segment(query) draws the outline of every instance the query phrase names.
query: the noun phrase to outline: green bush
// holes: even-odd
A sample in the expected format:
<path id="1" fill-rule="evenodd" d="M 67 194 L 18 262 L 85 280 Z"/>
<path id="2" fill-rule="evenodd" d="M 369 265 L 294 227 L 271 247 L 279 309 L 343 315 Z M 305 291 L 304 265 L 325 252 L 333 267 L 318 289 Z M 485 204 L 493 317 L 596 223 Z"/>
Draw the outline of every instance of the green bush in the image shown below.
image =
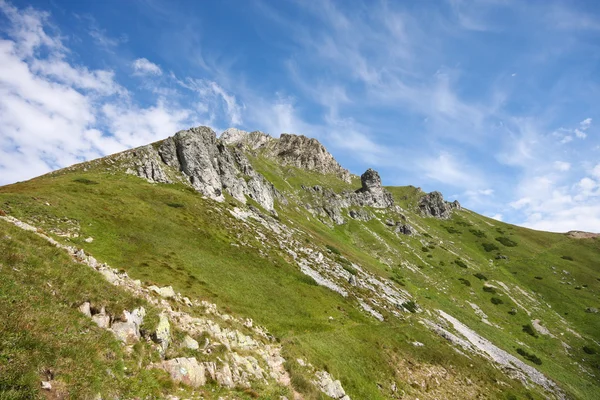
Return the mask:
<path id="1" fill-rule="evenodd" d="M 350 265 L 346 264 L 342 264 L 342 267 L 351 274 L 356 276 L 357 272 L 356 268 L 352 267 L 350 263 Z"/>
<path id="2" fill-rule="evenodd" d="M 583 350 L 586 354 L 593 355 L 597 353 L 597 352 L 594 348 L 586 346 L 583 346 Z"/>
<path id="3" fill-rule="evenodd" d="M 479 279 L 485 281 L 489 280 L 488 279 L 486 276 L 481 273 L 477 272 L 479 273 L 475 273 L 474 276 Z"/>
<path id="4" fill-rule="evenodd" d="M 531 324 L 527 324 L 522 326 L 522 330 L 526 333 L 533 337 L 537 338 L 538 336 L 535 330 Z"/>
<path id="5" fill-rule="evenodd" d="M 336 247 L 329 245 L 324 246 L 332 253 L 337 255 L 341 255 L 341 253 Z"/>
<path id="6" fill-rule="evenodd" d="M 444 228 L 446 229 L 448 233 L 453 234 L 460 234 L 461 232 L 461 231 L 452 226 L 445 226 Z"/>
<path id="7" fill-rule="evenodd" d="M 167 203 L 166 202 L 167 206 L 174 208 L 183 208 L 184 206 L 184 204 L 178 203 Z"/>
<path id="8" fill-rule="evenodd" d="M 454 261 L 455 264 L 462 268 L 468 268 L 467 264 L 459 258 Z"/>
<path id="9" fill-rule="evenodd" d="M 424 252 L 429 252 L 429 248 L 424 246 L 423 246 L 421 250 Z"/>
<path id="10" fill-rule="evenodd" d="M 482 243 L 482 245 L 483 249 L 487 252 L 491 252 L 494 251 L 499 250 L 499 247 L 496 245 L 492 243 Z"/>
<path id="11" fill-rule="evenodd" d="M 470 281 L 464 278 L 458 278 L 459 281 L 464 285 L 468 287 L 472 286 L 471 285 Z"/>
<path id="12" fill-rule="evenodd" d="M 574 261 L 573 257 L 567 255 L 563 255 L 561 258 L 565 260 L 572 261 Z"/>
<path id="13" fill-rule="evenodd" d="M 98 183 L 98 182 L 85 178 L 77 178 L 73 180 L 75 182 L 84 184 L 89 185 L 97 185 Z"/>
<path id="14" fill-rule="evenodd" d="M 503 304 L 503 300 L 499 298 L 495 297 L 492 297 L 490 300 L 492 304 L 496 305 Z"/>
<path id="15" fill-rule="evenodd" d="M 412 313 L 416 313 L 417 309 L 417 306 L 415 302 L 411 300 L 408 301 L 403 303 L 402 302 L 402 307 L 406 310 Z"/>
<path id="16" fill-rule="evenodd" d="M 497 237 L 496 240 L 502 244 L 507 247 L 516 247 L 517 245 L 517 243 L 506 237 Z"/>
<path id="17" fill-rule="evenodd" d="M 490 286 L 483 286 L 483 291 L 493 294 L 496 294 L 496 291 L 494 287 Z"/>
<path id="18" fill-rule="evenodd" d="M 526 359 L 532 362 L 537 365 L 541 365 L 542 363 L 541 359 L 535 355 L 528 352 L 520 348 L 517 348 L 517 353 L 524 357 Z"/>
<path id="19" fill-rule="evenodd" d="M 485 238 L 486 236 L 485 232 L 484 232 L 481 230 L 473 229 L 468 230 L 475 236 L 479 238 Z"/>

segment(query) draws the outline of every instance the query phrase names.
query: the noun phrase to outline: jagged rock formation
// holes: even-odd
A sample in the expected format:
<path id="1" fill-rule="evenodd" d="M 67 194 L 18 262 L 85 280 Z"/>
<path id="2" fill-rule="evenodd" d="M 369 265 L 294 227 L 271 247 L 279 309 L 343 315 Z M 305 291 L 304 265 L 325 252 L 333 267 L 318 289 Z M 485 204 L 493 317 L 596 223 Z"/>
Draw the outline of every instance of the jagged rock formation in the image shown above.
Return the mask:
<path id="1" fill-rule="evenodd" d="M 318 140 L 301 135 L 296 135 L 283 133 L 278 139 L 273 138 L 267 134 L 257 131 L 249 133 L 234 128 L 230 128 L 221 134 L 221 140 L 228 145 L 236 145 L 246 146 L 254 150 L 263 149 L 268 156 L 275 158 L 284 165 L 289 165 L 325 174 L 332 174 L 349 183 L 352 180 L 349 171 L 343 168 L 325 148 Z"/>
<path id="2" fill-rule="evenodd" d="M 302 187 L 313 194 L 313 202 L 304 205 L 312 214 L 324 218 L 330 218 L 335 224 L 340 225 L 346 222 L 341 210 L 353 207 L 358 207 L 358 209 L 352 209 L 347 213 L 351 218 L 360 220 L 367 221 L 373 218 L 372 214 L 362 207 L 385 208 L 390 208 L 394 206 L 394 202 L 391 194 L 383 188 L 378 172 L 372 169 L 368 169 L 361 177 L 362 187 L 354 192 L 345 191 L 339 194 L 330 189 L 324 189 L 318 185 L 311 187 Z"/>
<path id="3" fill-rule="evenodd" d="M 429 217 L 434 217 L 442 219 L 446 219 L 450 218 L 453 209 L 461 210 L 460 203 L 456 200 L 452 202 L 445 201 L 442 194 L 438 190 L 424 195 L 419 201 L 418 205 L 422 215 Z"/>
<path id="4" fill-rule="evenodd" d="M 133 166 L 127 171 L 153 182 L 171 183 L 174 179 L 169 177 L 169 170 L 182 173 L 186 181 L 199 192 L 212 199 L 219 201 L 224 201 L 223 191 L 245 204 L 246 196 L 254 200 L 267 210 L 274 212 L 274 199 L 281 196 L 277 193 L 272 184 L 253 168 L 241 149 L 226 146 L 224 142 L 218 139 L 214 131 L 207 127 L 197 127 L 177 133 L 154 146 L 149 145 L 126 152 L 125 157 L 133 158 Z"/>

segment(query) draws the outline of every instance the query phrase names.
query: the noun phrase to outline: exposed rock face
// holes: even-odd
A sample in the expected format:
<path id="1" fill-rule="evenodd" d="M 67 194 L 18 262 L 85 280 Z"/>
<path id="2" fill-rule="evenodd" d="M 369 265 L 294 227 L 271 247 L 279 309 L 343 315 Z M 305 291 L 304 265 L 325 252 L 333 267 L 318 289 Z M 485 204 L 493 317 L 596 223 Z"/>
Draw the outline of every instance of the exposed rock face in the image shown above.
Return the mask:
<path id="1" fill-rule="evenodd" d="M 345 181 L 350 183 L 350 173 L 340 165 L 318 140 L 301 135 L 281 134 L 278 143 L 276 156 L 285 164 L 294 166 L 326 174 L 335 174 Z"/>
<path id="2" fill-rule="evenodd" d="M 361 181 L 362 185 L 361 189 L 357 191 L 357 197 L 353 200 L 361 205 L 364 205 L 379 208 L 383 208 L 392 207 L 394 204 L 391 194 L 382 187 L 381 179 L 377 171 L 369 169 L 361 175 Z"/>
<path id="3" fill-rule="evenodd" d="M 130 312 L 125 310 L 121 319 L 123 321 L 115 322 L 111 325 L 111 329 L 117 338 L 124 343 L 133 343 L 139 340 L 140 336 L 140 327 L 145 316 L 145 309 L 141 307 Z"/>
<path id="4" fill-rule="evenodd" d="M 421 212 L 424 216 L 440 218 L 441 219 L 446 219 L 450 218 L 453 209 L 460 210 L 461 208 L 459 201 L 449 202 L 445 201 L 442 194 L 438 190 L 424 195 L 419 201 L 419 207 Z"/>
<path id="5" fill-rule="evenodd" d="M 194 387 L 199 387 L 205 385 L 206 381 L 206 373 L 205 366 L 192 357 L 193 358 L 177 358 L 163 361 L 155 366 L 156 367 L 164 370 L 170 375 L 172 380 Z"/>
<path id="6" fill-rule="evenodd" d="M 334 380 L 328 372 L 324 371 L 317 371 L 315 375 L 316 375 L 316 379 L 314 383 L 323 393 L 330 397 L 334 399 L 350 400 L 350 397 L 346 395 L 344 390 L 339 380 Z"/>
<path id="7" fill-rule="evenodd" d="M 226 146 L 224 141 L 217 138 L 213 130 L 207 127 L 198 127 L 178 132 L 172 137 L 166 139 L 156 148 L 151 145 L 131 150 L 129 154 L 133 159 L 133 166 L 127 171 L 150 181 L 168 183 L 172 181 L 167 172 L 168 168 L 180 172 L 197 191 L 210 198 L 219 201 L 224 201 L 224 190 L 240 202 L 246 203 L 246 196 L 250 197 L 266 209 L 274 212 L 274 198 L 278 196 L 272 184 L 261 175 L 255 171 L 241 149 Z M 228 140 L 233 140 L 241 136 L 246 137 L 242 131 L 233 130 L 224 137 Z"/>
<path id="8" fill-rule="evenodd" d="M 231 128 L 222 133 L 221 140 L 226 144 L 235 144 L 244 145 L 254 150 L 259 149 L 264 149 L 268 156 L 275 158 L 284 165 L 289 165 L 325 174 L 334 174 L 346 182 L 350 182 L 351 178 L 349 171 L 343 168 L 325 148 L 318 140 L 301 135 L 296 135 L 284 133 L 277 139 L 258 131 L 250 133 Z"/>

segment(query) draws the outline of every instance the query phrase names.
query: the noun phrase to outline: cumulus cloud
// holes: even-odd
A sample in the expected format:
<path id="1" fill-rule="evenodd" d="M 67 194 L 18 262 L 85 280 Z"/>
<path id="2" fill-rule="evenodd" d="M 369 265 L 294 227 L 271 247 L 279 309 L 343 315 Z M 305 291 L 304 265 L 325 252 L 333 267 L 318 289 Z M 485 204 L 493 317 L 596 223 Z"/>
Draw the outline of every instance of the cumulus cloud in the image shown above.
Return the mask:
<path id="1" fill-rule="evenodd" d="M 152 63 L 152 62 L 145 58 L 138 58 L 131 64 L 134 70 L 134 74 L 139 75 L 161 75 L 162 71 L 160 67 L 156 64 Z"/>

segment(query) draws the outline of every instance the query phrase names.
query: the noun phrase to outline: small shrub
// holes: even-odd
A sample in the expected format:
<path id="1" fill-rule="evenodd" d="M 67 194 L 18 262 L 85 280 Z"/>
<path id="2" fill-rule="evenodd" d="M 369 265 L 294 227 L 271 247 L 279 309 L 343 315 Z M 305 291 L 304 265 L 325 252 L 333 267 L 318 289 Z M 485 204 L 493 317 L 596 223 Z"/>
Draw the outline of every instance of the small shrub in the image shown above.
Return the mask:
<path id="1" fill-rule="evenodd" d="M 521 355 L 521 356 L 537 365 L 541 365 L 542 363 L 541 359 L 535 355 L 528 352 L 520 348 L 517 348 L 517 353 Z"/>
<path id="2" fill-rule="evenodd" d="M 583 350 L 586 354 L 593 355 L 597 353 L 595 349 L 591 347 L 585 346 L 583 346 Z"/>
<path id="3" fill-rule="evenodd" d="M 487 252 L 491 252 L 494 251 L 499 250 L 499 247 L 496 245 L 492 243 L 482 243 L 482 245 L 483 249 Z"/>
<path id="4" fill-rule="evenodd" d="M 516 308 L 512 308 L 508 313 L 511 315 L 513 315 L 513 316 L 517 314 L 517 310 Z"/>
<path id="5" fill-rule="evenodd" d="M 490 286 L 483 286 L 483 291 L 488 292 L 486 293 L 496 294 L 496 291 L 494 287 Z"/>
<path id="6" fill-rule="evenodd" d="M 517 243 L 510 239 L 506 237 L 497 237 L 496 240 L 502 244 L 507 247 L 516 247 L 517 245 Z"/>
<path id="7" fill-rule="evenodd" d="M 403 303 L 402 302 L 402 307 L 406 310 L 412 313 L 416 313 L 417 309 L 417 306 L 415 302 L 411 300 L 408 301 Z"/>
<path id="8" fill-rule="evenodd" d="M 313 286 L 318 286 L 317 282 L 311 277 L 307 275 L 301 274 L 298 278 L 300 281 L 306 284 Z"/>
<path id="9" fill-rule="evenodd" d="M 358 274 L 357 273 L 357 270 L 353 267 L 350 265 L 346 264 L 342 264 L 342 267 L 351 274 L 354 275 Z"/>
<path id="10" fill-rule="evenodd" d="M 7 215 L 1 208 L 0 211 L 0 216 L 6 216 Z"/>
<path id="11" fill-rule="evenodd" d="M 332 253 L 337 255 L 341 255 L 341 253 L 336 247 L 329 245 L 324 246 Z"/>
<path id="12" fill-rule="evenodd" d="M 428 254 L 427 257 L 428 258 L 433 258 L 433 255 L 432 254 Z"/>
<path id="13" fill-rule="evenodd" d="M 445 226 L 444 228 L 446 229 L 448 233 L 453 234 L 459 234 L 461 233 L 460 230 L 459 230 L 452 226 Z"/>
<path id="14" fill-rule="evenodd" d="M 464 285 L 468 287 L 472 286 L 471 285 L 470 281 L 464 278 L 458 278 L 459 281 Z"/>
<path id="15" fill-rule="evenodd" d="M 462 268 L 468 268 L 467 264 L 463 261 L 460 259 L 456 259 L 454 262 L 456 265 Z"/>
<path id="16" fill-rule="evenodd" d="M 489 280 L 488 279 L 486 276 L 481 273 L 477 272 L 479 273 L 475 273 L 474 276 L 479 279 L 485 281 Z"/>
<path id="17" fill-rule="evenodd" d="M 499 298 L 495 297 L 492 297 L 490 300 L 492 304 L 496 305 L 503 304 L 503 300 Z"/>
<path id="18" fill-rule="evenodd" d="M 542 280 L 544 278 L 540 276 L 535 276 L 534 278 L 538 280 Z"/>
<path id="19" fill-rule="evenodd" d="M 424 246 L 423 246 L 421 250 L 424 252 L 429 252 L 429 248 Z"/>
<path id="20" fill-rule="evenodd" d="M 97 185 L 98 183 L 98 182 L 85 178 L 77 178 L 73 180 L 75 182 L 84 184 L 89 185 Z"/>
<path id="21" fill-rule="evenodd" d="M 429 234 L 425 232 L 424 234 L 423 232 L 423 236 L 427 238 L 431 238 L 433 237 Z"/>
<path id="22" fill-rule="evenodd" d="M 522 326 L 522 330 L 526 333 L 533 337 L 537 338 L 538 336 L 536 332 L 531 324 L 527 324 Z"/>
<path id="23" fill-rule="evenodd" d="M 445 266 L 446 265 L 444 261 L 440 261 L 439 264 L 441 266 Z"/>
<path id="24" fill-rule="evenodd" d="M 183 208 L 184 206 L 184 204 L 178 203 L 167 203 L 166 202 L 167 206 L 174 208 Z"/>
<path id="25" fill-rule="evenodd" d="M 574 261 L 573 257 L 567 255 L 563 255 L 561 258 L 565 260 L 572 261 Z"/>
<path id="26" fill-rule="evenodd" d="M 463 220 L 458 220 L 460 221 L 456 221 L 456 224 L 460 226 L 467 227 L 473 226 L 472 225 L 472 224 L 468 222 Z"/>
<path id="27" fill-rule="evenodd" d="M 483 230 L 470 229 L 469 231 L 475 236 L 479 238 L 485 238 L 486 236 L 485 232 L 481 231 Z"/>

